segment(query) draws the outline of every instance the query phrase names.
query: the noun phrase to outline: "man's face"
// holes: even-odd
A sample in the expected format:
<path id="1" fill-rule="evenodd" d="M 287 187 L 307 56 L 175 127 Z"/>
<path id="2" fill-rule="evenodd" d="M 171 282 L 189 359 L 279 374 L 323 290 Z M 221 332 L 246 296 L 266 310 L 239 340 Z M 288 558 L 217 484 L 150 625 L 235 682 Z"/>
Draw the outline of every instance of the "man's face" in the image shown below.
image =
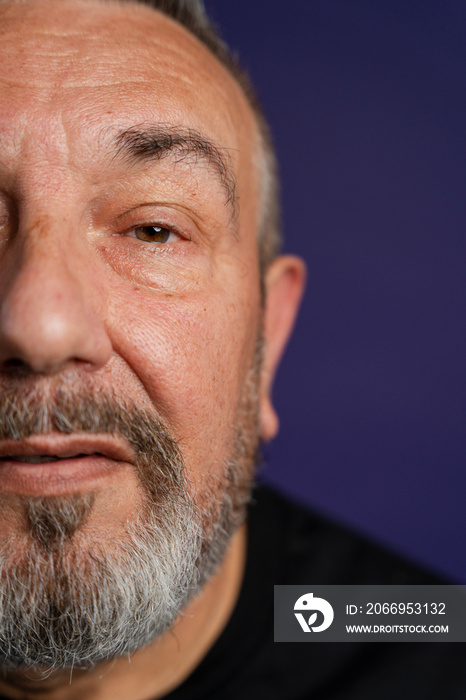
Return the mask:
<path id="1" fill-rule="evenodd" d="M 130 526 L 148 510 L 160 524 L 191 502 L 205 531 L 210 529 L 205 514 L 218 518 L 227 480 L 249 480 L 258 436 L 260 381 L 258 350 L 262 323 L 257 247 L 259 206 L 258 137 L 253 115 L 237 83 L 198 41 L 176 24 L 143 6 L 33 0 L 24 3 L 0 5 L 0 387 L 4 411 L 0 445 L 0 543 L 6 552 L 5 571 L 24 566 L 33 545 L 53 560 L 57 542 L 65 543 L 79 569 L 79 555 L 93 547 L 110 554 L 128 539 Z M 132 421 L 161 427 L 152 469 L 146 453 L 138 454 L 138 444 L 146 438 L 119 429 Z M 167 475 L 168 454 L 175 444 L 184 466 Z M 170 499 L 169 493 L 182 490 L 185 495 Z M 53 514 L 58 504 L 66 515 Z M 164 512 L 166 499 L 174 507 Z"/>
<path id="2" fill-rule="evenodd" d="M 181 445 L 194 490 L 231 450 L 236 410 L 251 362 L 260 326 L 260 312 L 256 233 L 257 229 L 257 139 L 253 118 L 237 84 L 197 41 L 173 22 L 142 6 L 40 1 L 1 7 L 0 152 L 1 291 L 2 295 L 1 338 L 2 380 L 8 388 L 14 375 L 25 387 L 52 386 L 72 380 L 128 398 L 166 422 Z M 205 154 L 190 144 L 151 156 L 150 135 L 168 132 L 183 137 L 191 130 L 219 146 L 219 154 L 236 173 L 239 214 L 236 220 L 224 177 Z M 124 486 L 128 505 L 135 496 L 131 468 L 110 479 L 117 493 Z"/>

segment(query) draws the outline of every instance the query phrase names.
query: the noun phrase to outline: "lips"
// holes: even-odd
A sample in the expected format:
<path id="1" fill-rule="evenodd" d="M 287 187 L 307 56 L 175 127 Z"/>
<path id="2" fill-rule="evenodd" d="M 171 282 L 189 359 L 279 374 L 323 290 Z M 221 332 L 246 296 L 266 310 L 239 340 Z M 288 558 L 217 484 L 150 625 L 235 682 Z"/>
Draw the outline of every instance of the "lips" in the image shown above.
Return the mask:
<path id="1" fill-rule="evenodd" d="M 23 495 L 49 495 L 88 490 L 104 479 L 111 479 L 134 462 L 134 453 L 126 441 L 115 436 L 79 434 L 73 435 L 51 434 L 45 435 L 36 435 L 20 441 L 0 441 L 0 492 L 11 492 Z"/>
<path id="2" fill-rule="evenodd" d="M 133 451 L 125 440 L 117 436 L 111 435 L 78 433 L 70 435 L 63 435 L 59 433 L 50 433 L 46 435 L 34 435 L 22 440 L 6 440 L 0 441 L 0 459 L 12 458 L 13 459 L 35 457 L 42 457 L 52 459 L 67 459 L 98 454 L 111 459 L 123 461 L 131 460 L 134 456 Z"/>
<path id="3" fill-rule="evenodd" d="M 57 456 L 49 455 L 19 455 L 15 456 L 9 455 L 1 458 L 1 459 L 19 462 L 23 462 L 33 464 L 56 461 L 63 459 L 74 459 L 87 456 L 83 454 L 70 454 L 68 455 Z"/>

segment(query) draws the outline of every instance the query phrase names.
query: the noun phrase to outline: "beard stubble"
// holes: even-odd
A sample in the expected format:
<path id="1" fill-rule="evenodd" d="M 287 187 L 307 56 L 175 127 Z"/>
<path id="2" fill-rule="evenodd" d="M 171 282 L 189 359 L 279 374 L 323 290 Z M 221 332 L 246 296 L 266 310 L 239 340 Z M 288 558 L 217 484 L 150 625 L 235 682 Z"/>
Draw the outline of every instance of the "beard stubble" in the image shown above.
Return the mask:
<path id="1" fill-rule="evenodd" d="M 258 388 L 261 360 L 261 343 L 259 343 L 240 400 L 232 453 L 215 479 L 207 480 L 200 496 L 195 499 L 189 491 L 183 459 L 178 444 L 159 420 L 134 406 L 120 403 L 114 395 L 59 389 L 45 400 L 36 394 L 18 392 L 2 401 L 0 408 L 0 439 L 19 439 L 42 433 L 108 433 L 124 437 L 137 453 L 136 470 L 145 495 L 144 506 L 137 520 L 129 524 L 124 537 L 110 553 L 102 543 L 77 547 L 79 535 L 94 509 L 95 494 L 76 494 L 64 497 L 24 499 L 24 517 L 28 527 L 28 543 L 17 551 L 5 544 L 0 554 L 0 660 L 5 669 L 24 667 L 41 668 L 46 674 L 57 668 L 88 668 L 103 660 L 135 651 L 163 633 L 173 625 L 180 612 L 205 584 L 222 562 L 231 537 L 244 519 L 258 454 Z"/>

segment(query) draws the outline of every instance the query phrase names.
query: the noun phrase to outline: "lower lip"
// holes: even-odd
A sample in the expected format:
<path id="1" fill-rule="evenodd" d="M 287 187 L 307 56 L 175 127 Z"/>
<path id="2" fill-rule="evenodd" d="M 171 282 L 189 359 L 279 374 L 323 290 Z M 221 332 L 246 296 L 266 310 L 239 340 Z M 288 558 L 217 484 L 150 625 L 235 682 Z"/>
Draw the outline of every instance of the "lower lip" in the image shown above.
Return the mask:
<path id="1" fill-rule="evenodd" d="M 21 462 L 14 460 L 0 459 L 0 492 L 6 492 L 24 495 L 58 495 L 91 489 L 104 479 L 108 479 L 116 475 L 123 468 L 129 465 L 125 462 L 119 461 L 95 454 L 49 462 L 37 463 Z"/>

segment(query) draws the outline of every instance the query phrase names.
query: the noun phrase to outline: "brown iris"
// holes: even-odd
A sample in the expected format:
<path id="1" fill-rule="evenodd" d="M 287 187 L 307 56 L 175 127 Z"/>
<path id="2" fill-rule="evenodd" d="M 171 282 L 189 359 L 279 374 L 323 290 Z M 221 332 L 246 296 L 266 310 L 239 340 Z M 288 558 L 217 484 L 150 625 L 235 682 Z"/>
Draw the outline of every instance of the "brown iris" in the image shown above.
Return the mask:
<path id="1" fill-rule="evenodd" d="M 163 227 L 147 225 L 148 226 L 142 226 L 135 228 L 135 234 L 137 239 L 148 242 L 163 243 L 167 242 L 171 232 L 169 229 Z"/>

